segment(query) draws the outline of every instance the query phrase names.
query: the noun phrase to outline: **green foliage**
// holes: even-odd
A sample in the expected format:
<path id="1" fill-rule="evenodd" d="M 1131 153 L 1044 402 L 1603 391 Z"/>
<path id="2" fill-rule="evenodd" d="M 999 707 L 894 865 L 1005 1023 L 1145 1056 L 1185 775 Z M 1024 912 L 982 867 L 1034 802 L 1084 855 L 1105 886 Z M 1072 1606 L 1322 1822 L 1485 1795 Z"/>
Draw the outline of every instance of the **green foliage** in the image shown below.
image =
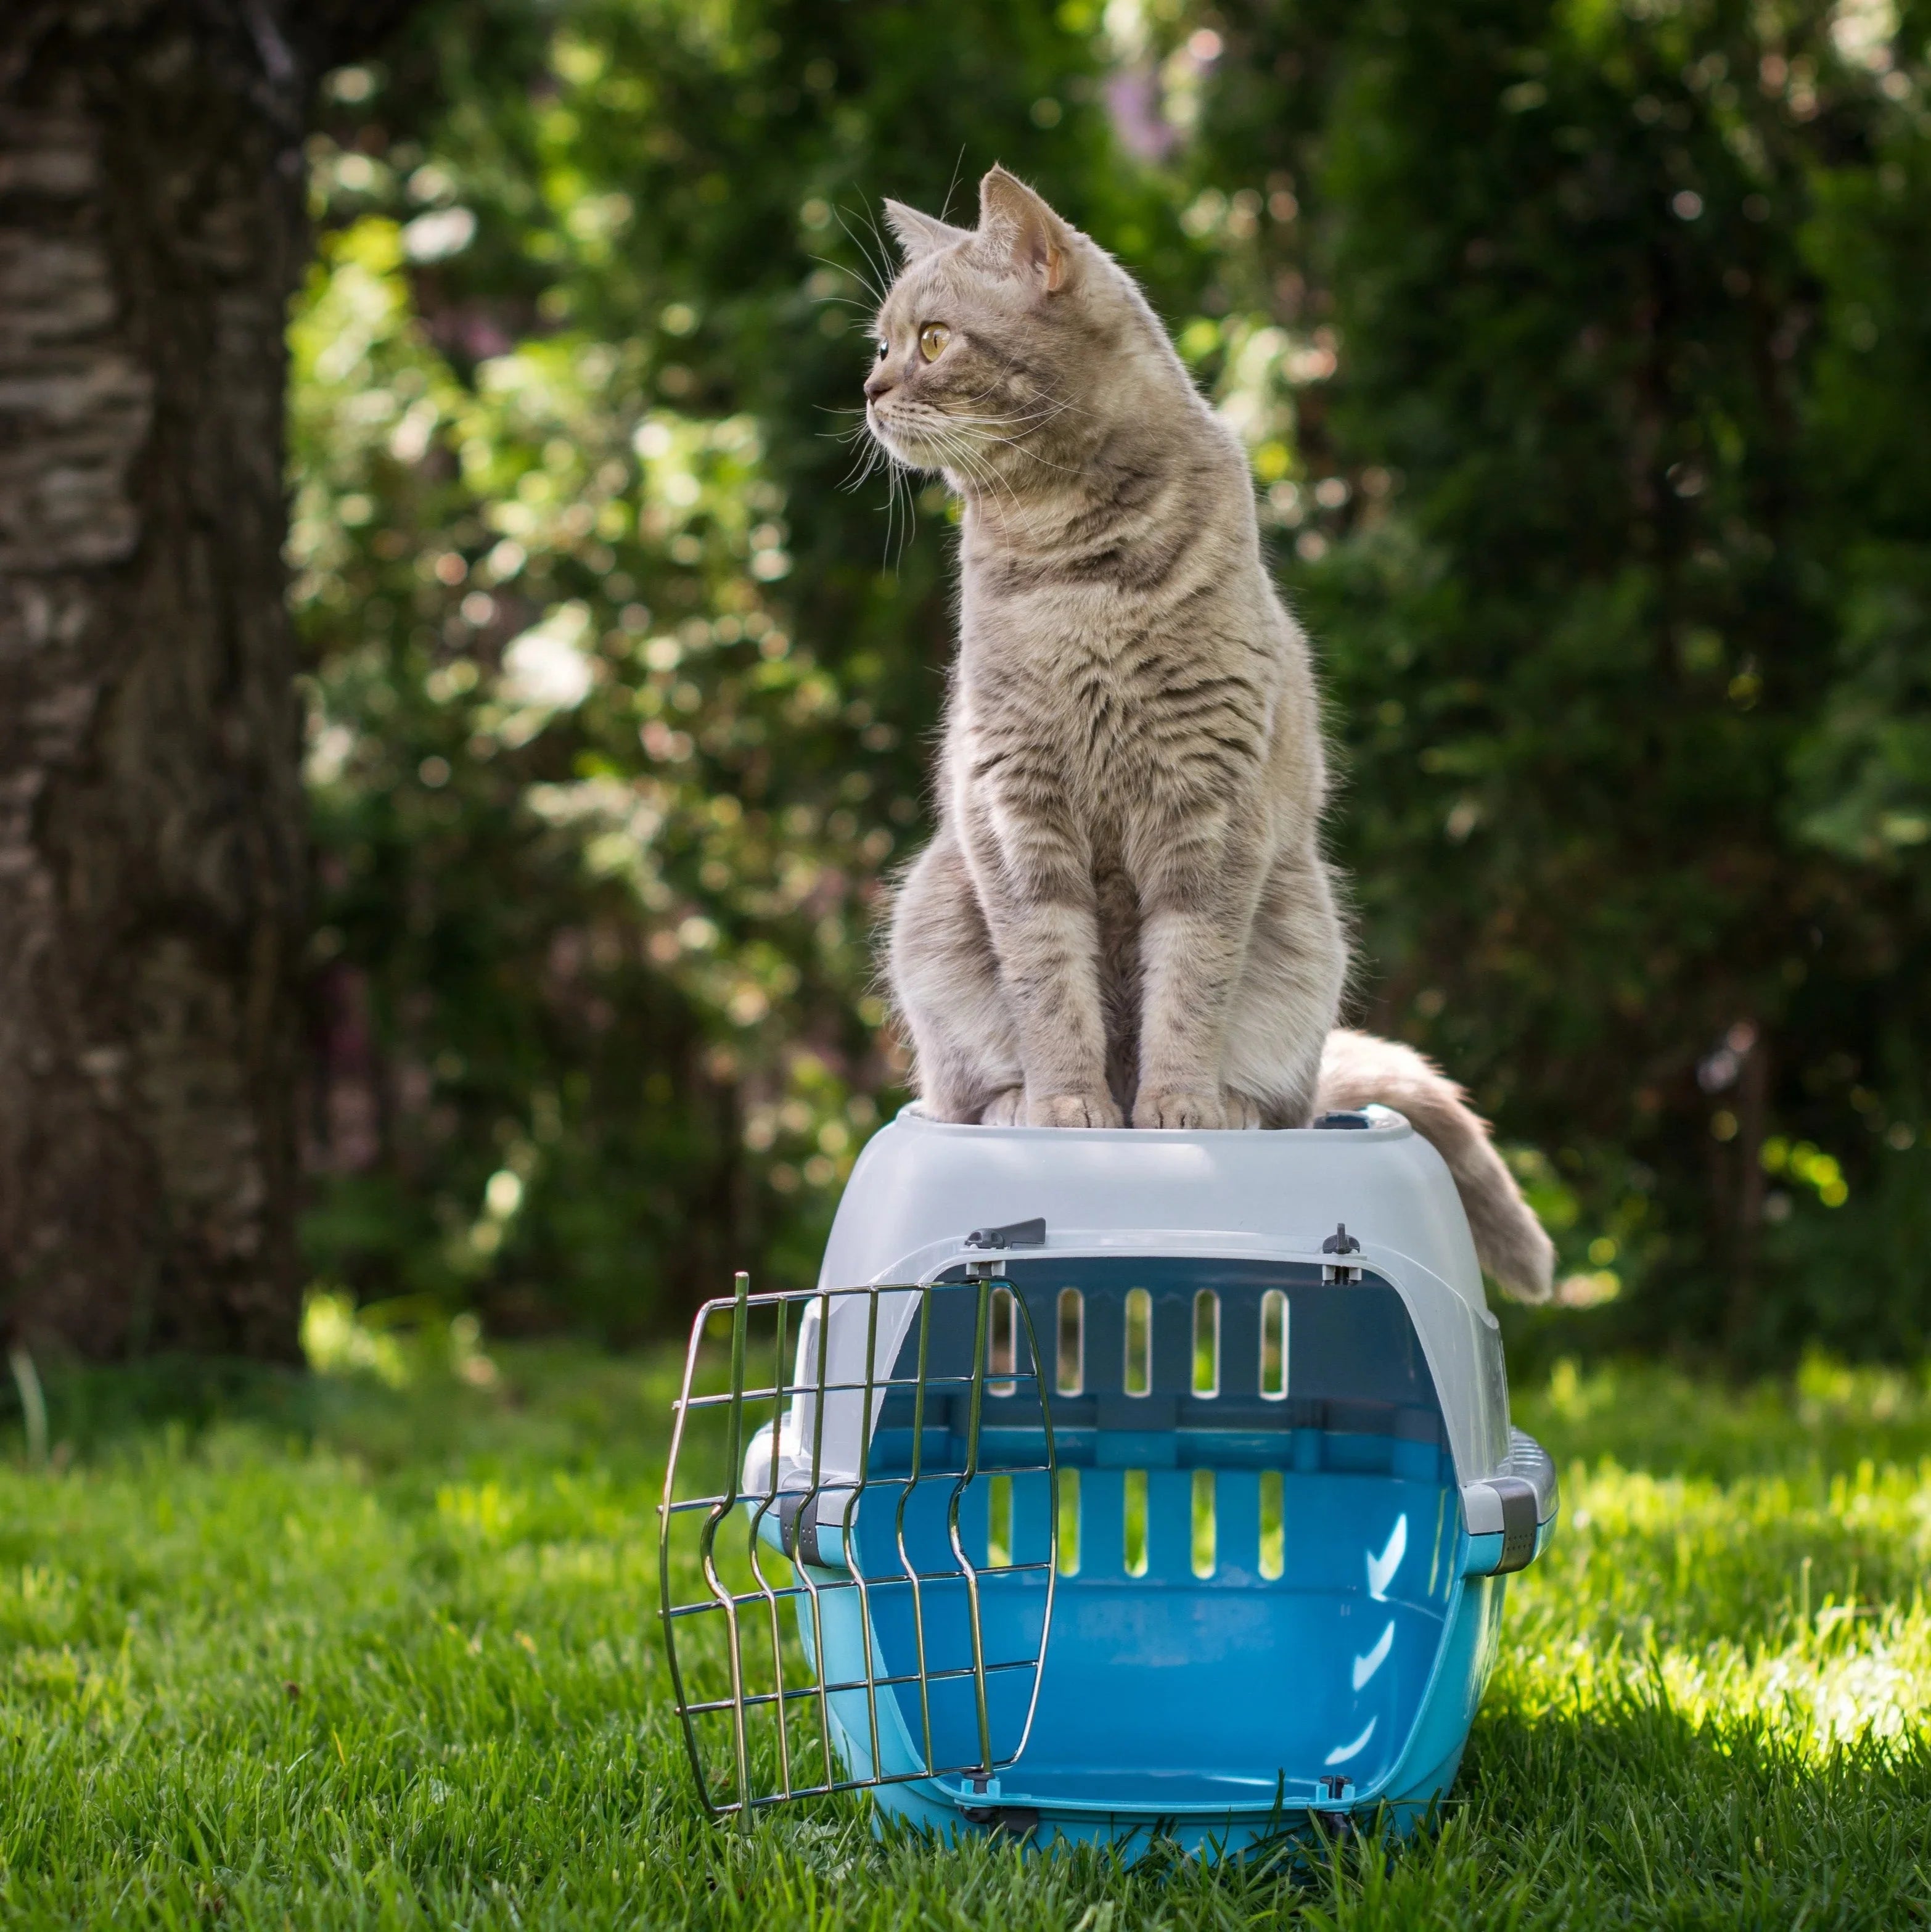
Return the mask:
<path id="1" fill-rule="evenodd" d="M 1296 579 L 1327 659 L 1335 722 L 1349 757 L 1339 842 L 1358 884 L 1372 1022 L 1431 1046 L 1574 1197 L 1564 1258 L 1593 1266 L 1570 1298 L 1621 1287 L 1615 1309 L 1588 1318 L 1598 1336 L 1783 1355 L 1819 1333 L 1849 1349 L 1912 1348 L 1931 1312 L 1912 1246 L 1924 1035 L 1924 814 L 1931 786 L 1925 563 L 1931 480 L 1909 425 L 1931 399 L 1921 254 L 1931 134 L 1922 99 L 1931 16 L 1883 7 L 1544 6 L 1501 0 L 1469 8 L 1237 8 L 1193 170 L 1199 180 L 1278 183 L 1295 214 L 1224 244 L 1241 297 L 1333 328 L 1336 370 L 1300 421 Z M 1809 1150 L 1817 1186 L 1777 1154 L 1796 1143 Z"/>
<path id="2" fill-rule="evenodd" d="M 1921 1599 L 1931 1474 L 1931 1402 L 1921 1378 L 1810 1364 L 1798 1381 L 1731 1394 L 1656 1369 L 1558 1372 L 1518 1406 L 1564 1460 L 1565 1520 L 1543 1562 L 1511 1585 L 1498 1670 L 1440 1828 L 1387 1857 L 1371 1848 L 1225 1871 L 1158 1853 L 1131 1874 L 1093 1853 L 1032 1861 L 1009 1849 L 874 1841 L 856 1804 L 820 1804 L 763 1817 L 749 1838 L 706 1825 L 692 1796 L 653 1618 L 656 1502 L 674 1359 L 612 1360 L 550 1348 L 510 1351 L 493 1388 L 424 1375 L 399 1392 L 372 1377 L 275 1379 L 217 1410 L 127 1426 L 70 1461 L 76 1418 L 151 1407 L 155 1389 L 135 1370 L 51 1382 L 55 1473 L 0 1465 L 1 1750 L 10 1800 L 0 1826 L 0 1922 L 9 1925 L 526 1927 L 957 1928 L 1540 1927 L 1747 1924 L 1893 1928 L 1931 1908 L 1930 1617 Z"/>
<path id="3" fill-rule="evenodd" d="M 924 833 L 923 762 L 949 644 L 943 490 L 886 505 L 882 478 L 846 493 L 881 194 L 958 212 L 991 159 L 1018 167 L 1144 276 L 1189 359 L 1250 446 L 1265 524 L 1321 650 L 1345 776 L 1334 832 L 1360 912 L 1363 1017 L 1435 1052 L 1491 1114 L 1564 1250 L 1566 1309 L 1522 1330 L 1539 1349 L 1636 1342 L 1788 1360 L 1810 1335 L 1851 1352 L 1915 1351 L 1931 1330 L 1920 1175 L 1931 841 L 1931 472 L 1918 428 L 1931 404 L 1922 246 L 1931 193 L 1924 7 L 1563 4 L 967 7 L 498 0 L 431 10 L 389 67 L 340 74 L 312 158 L 322 254 L 295 326 L 297 605 L 315 655 L 310 764 L 320 860 L 311 1253 L 320 1277 L 359 1294 L 481 1306 L 493 1328 L 559 1321 L 627 1336 L 723 1286 L 731 1266 L 808 1280 L 835 1190 L 902 1076 L 871 964 L 881 881 Z"/>
<path id="4" fill-rule="evenodd" d="M 313 155 L 322 252 L 294 329 L 296 602 L 316 658 L 310 767 L 321 854 L 314 1263 L 362 1293 L 481 1300 L 495 1325 L 562 1317 L 622 1336 L 726 1283 L 733 1264 L 808 1280 L 833 1192 L 898 1078 L 871 964 L 880 876 L 921 829 L 923 751 L 947 653 L 940 493 L 883 513 L 883 488 L 846 495 L 869 284 L 889 272 L 872 213 L 886 189 L 937 208 L 995 156 L 1036 174 L 1069 208 L 1145 253 L 1159 226 L 1113 176 L 1092 38 L 1020 4 L 926 17 L 904 10 L 591 4 L 445 13 L 391 78 L 358 69 L 335 79 L 331 130 Z"/>

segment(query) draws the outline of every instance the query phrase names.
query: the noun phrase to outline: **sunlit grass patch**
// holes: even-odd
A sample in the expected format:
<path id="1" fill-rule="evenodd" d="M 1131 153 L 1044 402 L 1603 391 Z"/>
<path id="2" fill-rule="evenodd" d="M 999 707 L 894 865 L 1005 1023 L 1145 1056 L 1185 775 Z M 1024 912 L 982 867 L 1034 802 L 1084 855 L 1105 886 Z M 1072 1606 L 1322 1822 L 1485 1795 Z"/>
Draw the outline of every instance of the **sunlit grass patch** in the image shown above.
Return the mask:
<path id="1" fill-rule="evenodd" d="M 1931 1462 L 1880 1471 L 1867 1461 L 1853 1474 L 1805 1481 L 1780 1475 L 1720 1485 L 1705 1478 L 1659 1478 L 1606 1462 L 1571 1472 L 1567 1534 L 1539 1570 L 1516 1585 L 1508 1643 L 1495 1694 L 1525 1712 L 1653 1694 L 1692 1722 L 1757 1719 L 1813 1754 L 1867 1736 L 1899 1737 L 1931 1716 L 1931 1622 L 1918 1586 L 1931 1546 Z"/>
<path id="2" fill-rule="evenodd" d="M 331 1379 L 234 1403 L 235 1420 L 104 1429 L 102 1384 L 90 1383 L 93 1435 L 55 1468 L 0 1468 L 0 1924 L 335 1925 L 1053 1928 L 1721 1925 L 1899 1927 L 1931 1912 L 1931 1626 L 1921 1584 L 1931 1551 L 1931 1402 L 1919 1377 L 1810 1365 L 1795 1384 L 1732 1392 L 1659 1369 L 1559 1372 L 1516 1406 L 1562 1460 L 1565 1520 L 1544 1562 L 1513 1583 L 1498 1668 L 1461 1777 L 1435 1827 L 1390 1857 L 1358 1844 L 1297 1862 L 1211 1870 L 1160 1850 L 1132 1872 L 1098 1852 L 1036 1860 L 983 1843 L 950 1852 L 902 1836 L 877 1841 L 852 1800 L 767 1814 L 748 1835 L 707 1825 L 692 1797 L 655 1627 L 656 1508 L 673 1361 L 623 1361 L 553 1351 L 506 1352 L 496 1386 L 478 1387 L 445 1366 L 391 1388 L 373 1362 Z M 55 1442 L 76 1408 L 56 1382 L 49 1390 Z"/>

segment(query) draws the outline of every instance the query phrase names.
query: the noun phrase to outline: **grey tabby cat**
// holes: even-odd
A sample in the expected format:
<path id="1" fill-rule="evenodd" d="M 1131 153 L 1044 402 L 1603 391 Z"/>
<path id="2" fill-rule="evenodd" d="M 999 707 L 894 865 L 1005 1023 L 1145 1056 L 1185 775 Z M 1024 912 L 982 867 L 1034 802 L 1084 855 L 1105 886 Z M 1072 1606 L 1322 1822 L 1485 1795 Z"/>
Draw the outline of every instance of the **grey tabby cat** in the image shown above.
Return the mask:
<path id="1" fill-rule="evenodd" d="M 874 438 L 901 464 L 940 473 L 963 501 L 960 638 L 937 778 L 938 833 L 901 882 L 891 927 L 889 971 L 926 1112 L 946 1121 L 1178 1130 L 1303 1126 L 1315 1111 L 1381 1101 L 1398 1108 L 1442 1151 L 1459 1184 L 1485 1269 L 1525 1299 L 1549 1294 L 1553 1250 L 1459 1088 L 1405 1046 L 1336 1028 L 1348 950 L 1320 837 L 1327 779 L 1309 650 L 1264 567 L 1247 461 L 1236 439 L 1200 396 L 1137 285 L 1111 258 L 1002 168 L 983 180 L 978 229 L 969 231 L 887 202 L 905 265 L 880 311 L 865 418 Z"/>

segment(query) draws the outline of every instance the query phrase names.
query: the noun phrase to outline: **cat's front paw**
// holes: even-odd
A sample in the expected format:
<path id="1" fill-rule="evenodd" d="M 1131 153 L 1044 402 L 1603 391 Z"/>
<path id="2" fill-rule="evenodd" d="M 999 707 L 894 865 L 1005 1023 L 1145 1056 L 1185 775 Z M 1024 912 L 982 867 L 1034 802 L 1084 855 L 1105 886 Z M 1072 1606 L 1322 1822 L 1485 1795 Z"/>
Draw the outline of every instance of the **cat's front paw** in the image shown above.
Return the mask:
<path id="1" fill-rule="evenodd" d="M 1099 1093 L 1050 1094 L 1028 1100 L 1026 1112 L 1027 1124 L 1033 1126 L 1117 1128 L 1123 1124 L 1122 1115 L 1109 1094 Z"/>
<path id="2" fill-rule="evenodd" d="M 1219 1089 L 1174 1086 L 1142 1089 L 1136 1098 L 1132 1121 L 1136 1128 L 1219 1130 L 1228 1124 L 1227 1110 Z"/>
<path id="3" fill-rule="evenodd" d="M 1017 1086 L 1001 1090 L 985 1106 L 979 1117 L 981 1124 L 1007 1126 L 1024 1124 L 1026 1115 L 1026 1102 L 1024 1088 Z"/>

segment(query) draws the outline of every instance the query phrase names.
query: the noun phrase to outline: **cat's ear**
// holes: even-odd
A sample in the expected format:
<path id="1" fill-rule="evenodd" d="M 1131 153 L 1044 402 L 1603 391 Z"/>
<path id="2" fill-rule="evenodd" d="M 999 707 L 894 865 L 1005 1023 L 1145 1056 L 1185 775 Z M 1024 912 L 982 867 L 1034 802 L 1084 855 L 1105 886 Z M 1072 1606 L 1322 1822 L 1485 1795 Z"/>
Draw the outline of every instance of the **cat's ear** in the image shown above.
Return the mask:
<path id="1" fill-rule="evenodd" d="M 1069 285 L 1078 266 L 1074 232 L 1040 196 L 1000 166 L 994 165 L 981 183 L 979 236 L 982 246 L 996 251 L 1015 271 L 1036 277 L 1046 293 L 1056 293 Z"/>
<path id="2" fill-rule="evenodd" d="M 943 248 L 969 238 L 970 232 L 889 198 L 883 202 L 886 223 L 898 244 L 904 261 L 907 265 Z"/>

